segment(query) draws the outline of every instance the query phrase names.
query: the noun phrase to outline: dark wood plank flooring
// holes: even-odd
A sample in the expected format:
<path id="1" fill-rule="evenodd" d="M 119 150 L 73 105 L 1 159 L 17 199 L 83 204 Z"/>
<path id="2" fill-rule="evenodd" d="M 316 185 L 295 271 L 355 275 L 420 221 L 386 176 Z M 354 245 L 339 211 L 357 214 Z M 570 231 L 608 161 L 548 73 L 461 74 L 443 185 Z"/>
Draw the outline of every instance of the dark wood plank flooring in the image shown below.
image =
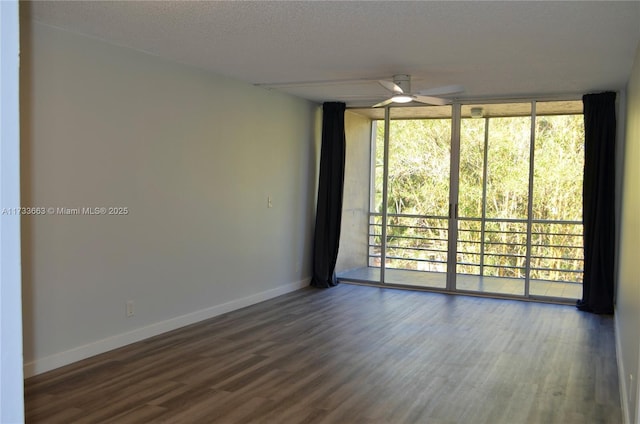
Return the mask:
<path id="1" fill-rule="evenodd" d="M 373 423 L 567 424 L 622 423 L 616 366 L 613 318 L 584 313 L 568 306 L 377 288 L 344 284 L 328 290 L 304 289 L 27 379 L 25 385 L 26 423 Z"/>

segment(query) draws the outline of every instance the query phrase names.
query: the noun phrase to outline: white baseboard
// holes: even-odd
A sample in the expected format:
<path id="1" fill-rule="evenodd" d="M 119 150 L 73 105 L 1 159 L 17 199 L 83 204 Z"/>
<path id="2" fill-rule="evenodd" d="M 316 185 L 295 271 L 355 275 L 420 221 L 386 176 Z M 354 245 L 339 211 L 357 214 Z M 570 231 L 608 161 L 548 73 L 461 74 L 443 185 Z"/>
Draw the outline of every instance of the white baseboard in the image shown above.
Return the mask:
<path id="1" fill-rule="evenodd" d="M 279 286 L 275 288 L 221 304 L 156 323 L 81 346 L 56 354 L 37 359 L 24 365 L 24 374 L 25 378 L 39 374 L 118 348 L 170 331 L 248 306 L 300 289 L 309 285 L 311 278 Z"/>
<path id="2" fill-rule="evenodd" d="M 624 367 L 624 362 L 622 356 L 621 338 L 617 309 L 614 313 L 615 341 L 616 345 L 616 357 L 618 373 L 619 387 L 621 402 L 623 422 L 625 424 L 630 424 L 630 415 L 628 399 L 628 390 L 626 376 L 627 374 Z"/>

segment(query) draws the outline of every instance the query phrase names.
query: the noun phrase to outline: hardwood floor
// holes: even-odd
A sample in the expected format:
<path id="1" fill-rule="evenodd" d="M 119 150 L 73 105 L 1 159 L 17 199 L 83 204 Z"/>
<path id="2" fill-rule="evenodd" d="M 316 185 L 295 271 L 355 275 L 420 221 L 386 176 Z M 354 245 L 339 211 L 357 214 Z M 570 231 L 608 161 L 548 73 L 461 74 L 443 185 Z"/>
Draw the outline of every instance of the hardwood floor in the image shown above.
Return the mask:
<path id="1" fill-rule="evenodd" d="M 27 379 L 25 399 L 27 423 L 396 423 L 469 423 L 473 424 L 562 423 L 622 423 L 617 377 L 613 317 L 590 315 L 568 306 L 407 291 L 342 284 L 329 290 L 304 289 Z"/>

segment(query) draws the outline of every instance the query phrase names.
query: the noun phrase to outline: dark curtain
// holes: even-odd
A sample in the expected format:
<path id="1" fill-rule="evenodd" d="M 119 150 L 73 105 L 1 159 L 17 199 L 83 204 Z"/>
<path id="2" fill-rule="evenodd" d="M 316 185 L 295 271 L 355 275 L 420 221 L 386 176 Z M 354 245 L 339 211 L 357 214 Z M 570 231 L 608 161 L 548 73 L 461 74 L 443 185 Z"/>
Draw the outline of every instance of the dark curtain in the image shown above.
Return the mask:
<path id="1" fill-rule="evenodd" d="M 342 208 L 345 162 L 345 151 L 346 143 L 345 138 L 344 123 L 345 103 L 329 102 L 323 105 L 322 139 L 317 204 L 313 257 L 313 274 L 311 285 L 318 288 L 329 288 L 338 284 L 335 272 L 339 244 Z"/>
<path id="2" fill-rule="evenodd" d="M 584 256 L 584 269 L 583 298 L 577 302 L 577 307 L 582 310 L 600 314 L 613 314 L 614 298 L 614 284 L 615 214 L 614 206 L 615 180 L 615 143 L 616 127 L 615 104 L 616 94 L 612 92 L 583 95 L 585 132 L 585 156 L 583 194 Z"/>

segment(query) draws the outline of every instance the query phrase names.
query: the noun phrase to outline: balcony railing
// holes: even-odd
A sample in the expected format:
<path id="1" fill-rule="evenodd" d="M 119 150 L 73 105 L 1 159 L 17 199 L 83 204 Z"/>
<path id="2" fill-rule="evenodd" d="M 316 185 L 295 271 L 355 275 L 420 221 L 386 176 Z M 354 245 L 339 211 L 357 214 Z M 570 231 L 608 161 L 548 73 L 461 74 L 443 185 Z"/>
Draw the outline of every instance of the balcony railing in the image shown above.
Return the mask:
<path id="1" fill-rule="evenodd" d="M 551 281 L 581 283 L 583 274 L 582 222 L 576 221 L 531 220 L 531 235 L 528 232 L 529 223 L 523 219 L 458 218 L 456 262 L 456 274 L 516 278 L 525 278 L 528 269 L 530 279 Z M 395 269 L 441 272 L 447 271 L 448 217 L 399 214 L 388 214 L 386 262 L 386 268 Z M 380 267 L 381 259 L 382 215 L 375 213 L 369 213 L 369 267 Z"/>

